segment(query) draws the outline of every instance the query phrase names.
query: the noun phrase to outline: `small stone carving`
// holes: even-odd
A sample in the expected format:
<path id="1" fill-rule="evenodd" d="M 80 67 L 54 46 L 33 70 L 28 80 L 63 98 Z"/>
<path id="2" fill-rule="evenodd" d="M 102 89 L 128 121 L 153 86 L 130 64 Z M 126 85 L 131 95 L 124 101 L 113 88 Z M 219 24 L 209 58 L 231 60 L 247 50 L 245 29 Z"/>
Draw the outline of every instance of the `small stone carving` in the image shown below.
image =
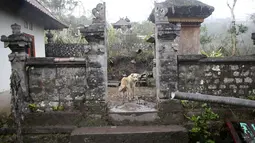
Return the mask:
<path id="1" fill-rule="evenodd" d="M 255 32 L 254 34 L 253 32 L 251 37 L 253 41 L 254 46 L 255 44 Z"/>
<path id="2" fill-rule="evenodd" d="M 86 54 L 90 52 L 91 51 L 91 47 L 85 48 L 85 51 L 84 51 Z"/>
<path id="3" fill-rule="evenodd" d="M 86 28 L 81 28 L 80 31 L 81 33 L 89 43 L 93 42 L 94 43 L 99 43 L 104 40 L 105 28 L 105 3 L 99 3 L 92 11 L 92 12 L 95 17 L 94 19 L 93 17 L 93 21 L 91 25 L 84 27 Z"/>
<path id="4" fill-rule="evenodd" d="M 104 23 L 105 21 L 105 5 L 101 3 L 99 3 L 98 5 L 97 3 L 96 9 L 95 7 L 92 11 L 92 13 L 95 17 L 94 19 L 93 17 L 93 22 L 91 23 Z"/>
<path id="5" fill-rule="evenodd" d="M 104 54 L 105 52 L 105 47 L 98 47 L 97 52 L 98 55 Z"/>
<path id="6" fill-rule="evenodd" d="M 48 44 L 52 44 L 53 42 L 53 35 L 50 30 L 49 30 L 47 34 L 46 35 Z"/>
<path id="7" fill-rule="evenodd" d="M 5 47 L 9 47 L 11 49 L 12 53 L 17 52 L 25 52 L 25 48 L 29 48 L 31 45 L 32 39 L 29 37 L 28 37 L 22 33 L 21 32 L 21 26 L 15 23 L 16 24 L 11 25 L 12 31 L 12 35 L 9 35 L 8 37 L 4 35 L 1 36 L 1 41 L 4 42 L 5 46 Z"/>
<path id="8" fill-rule="evenodd" d="M 167 16 L 166 16 L 168 12 L 168 8 L 162 4 L 158 3 L 156 3 L 155 6 L 155 16 L 156 22 L 168 22 L 168 20 Z"/>

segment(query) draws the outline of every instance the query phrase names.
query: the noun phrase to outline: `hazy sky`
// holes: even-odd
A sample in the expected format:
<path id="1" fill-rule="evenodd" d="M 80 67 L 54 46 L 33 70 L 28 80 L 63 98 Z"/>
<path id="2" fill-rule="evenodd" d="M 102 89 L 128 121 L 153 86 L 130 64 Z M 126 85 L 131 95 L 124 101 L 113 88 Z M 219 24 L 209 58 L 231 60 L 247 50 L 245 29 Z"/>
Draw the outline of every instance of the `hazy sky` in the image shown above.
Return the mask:
<path id="1" fill-rule="evenodd" d="M 91 11 L 91 9 L 95 7 L 97 3 L 102 2 L 106 2 L 107 18 L 108 21 L 112 23 L 112 22 L 116 22 L 120 17 L 126 17 L 126 16 L 132 21 L 142 21 L 147 19 L 150 13 L 154 6 L 154 2 L 155 0 L 81 0 L 83 3 L 83 7 L 87 10 Z M 203 2 L 212 6 L 214 6 L 215 10 L 211 16 L 208 18 L 222 18 L 231 17 L 230 12 L 228 7 L 227 6 L 227 0 L 200 0 Z M 249 14 L 254 13 L 255 13 L 255 0 L 238 0 L 235 11 L 237 20 L 238 19 L 246 19 Z M 81 5 L 79 9 L 78 7 L 75 12 L 75 15 L 79 16 L 83 11 L 82 10 Z M 228 0 L 231 5 L 233 0 Z M 156 0 L 158 1 L 163 1 L 161 0 Z"/>

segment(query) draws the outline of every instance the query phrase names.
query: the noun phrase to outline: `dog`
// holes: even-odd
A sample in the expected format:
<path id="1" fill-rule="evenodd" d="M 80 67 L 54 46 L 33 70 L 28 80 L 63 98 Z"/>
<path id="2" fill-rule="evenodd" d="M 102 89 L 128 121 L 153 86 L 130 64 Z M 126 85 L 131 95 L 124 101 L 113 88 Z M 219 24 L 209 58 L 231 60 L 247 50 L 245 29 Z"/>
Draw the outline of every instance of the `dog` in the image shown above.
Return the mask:
<path id="1" fill-rule="evenodd" d="M 127 91 L 127 95 L 125 95 L 129 98 L 127 99 L 131 98 L 132 100 L 134 97 L 134 93 L 136 82 L 139 81 L 139 80 L 141 76 L 140 74 L 136 73 L 131 73 L 128 77 L 124 77 L 121 79 L 121 83 L 120 84 L 119 89 L 118 91 L 123 94 L 122 97 L 123 95 L 123 99 L 124 101 L 124 96 Z"/>

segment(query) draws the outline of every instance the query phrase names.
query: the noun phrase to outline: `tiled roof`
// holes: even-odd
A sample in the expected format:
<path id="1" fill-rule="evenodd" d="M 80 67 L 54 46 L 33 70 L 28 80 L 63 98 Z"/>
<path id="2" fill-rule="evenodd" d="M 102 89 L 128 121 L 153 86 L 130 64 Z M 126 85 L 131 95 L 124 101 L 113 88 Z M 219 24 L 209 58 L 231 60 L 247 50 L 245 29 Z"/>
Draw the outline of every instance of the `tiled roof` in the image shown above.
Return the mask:
<path id="1" fill-rule="evenodd" d="M 113 24 L 114 25 L 115 25 L 118 26 L 116 25 L 120 26 L 124 26 L 131 25 L 129 21 L 128 23 L 125 19 L 120 19 L 120 20 Z"/>
<path id="2" fill-rule="evenodd" d="M 215 8 L 202 2 L 198 0 L 167 0 L 164 2 L 162 2 L 163 5 L 167 7 L 168 7 L 168 12 L 166 16 L 173 18 L 206 18 L 211 15 Z M 148 19 L 150 21 L 155 22 L 154 13 L 154 9 L 153 9 Z M 174 13 L 172 12 L 173 10 L 174 12 Z M 174 11 L 173 9 L 174 7 Z"/>
<path id="3" fill-rule="evenodd" d="M 44 13 L 55 20 L 61 24 L 65 27 L 69 27 L 68 26 L 59 20 L 45 7 L 38 1 L 36 0 L 24 0 L 29 3 L 38 9 L 42 12 Z"/>

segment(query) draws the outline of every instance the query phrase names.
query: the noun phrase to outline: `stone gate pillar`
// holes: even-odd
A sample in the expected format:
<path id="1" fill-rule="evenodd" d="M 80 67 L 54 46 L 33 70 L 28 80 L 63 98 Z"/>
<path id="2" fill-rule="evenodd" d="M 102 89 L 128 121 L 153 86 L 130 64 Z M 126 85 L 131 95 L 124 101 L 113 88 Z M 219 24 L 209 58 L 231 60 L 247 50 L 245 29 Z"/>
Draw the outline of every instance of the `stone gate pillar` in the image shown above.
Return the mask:
<path id="1" fill-rule="evenodd" d="M 80 31 L 83 36 L 88 42 L 90 47 L 86 53 L 87 53 L 89 62 L 88 67 L 88 73 L 87 78 L 90 94 L 89 98 L 95 100 L 100 100 L 104 98 L 107 94 L 107 49 L 106 24 L 105 7 L 105 3 L 100 3 L 92 10 L 92 14 L 96 17 L 94 18 L 93 19 L 92 24 L 82 29 L 80 29 Z"/>
<path id="2" fill-rule="evenodd" d="M 175 92 L 177 89 L 177 54 L 179 46 L 178 44 L 179 42 L 179 36 L 181 28 L 181 24 L 179 23 L 169 23 L 168 19 L 166 15 L 168 12 L 168 7 L 167 7 L 162 3 L 155 3 L 155 33 L 156 55 L 156 65 L 157 69 L 156 71 L 157 75 L 156 82 L 157 92 L 157 96 L 161 99 L 165 98 L 169 98 L 171 92 Z"/>
<path id="3" fill-rule="evenodd" d="M 255 33 L 253 33 L 252 32 L 251 37 L 253 41 L 253 45 L 255 45 Z"/>
<path id="4" fill-rule="evenodd" d="M 9 47 L 11 51 L 11 52 L 9 55 L 9 61 L 11 62 L 12 74 L 14 74 L 19 78 L 20 84 L 20 89 L 21 89 L 18 94 L 19 96 L 23 95 L 24 97 L 28 97 L 27 85 L 26 80 L 26 74 L 25 63 L 28 56 L 28 55 L 26 52 L 26 50 L 30 47 L 32 40 L 32 39 L 26 36 L 22 33 L 21 32 L 21 26 L 15 23 L 16 24 L 11 25 L 12 33 L 12 34 L 7 37 L 8 36 L 2 35 L 1 37 L 1 41 L 4 42 L 5 48 Z"/>
<path id="5" fill-rule="evenodd" d="M 11 94 L 12 92 L 11 101 L 11 110 L 13 117 L 14 115 L 14 120 L 17 126 L 17 142 L 23 143 L 21 127 L 21 122 L 23 118 L 23 114 L 27 108 L 27 103 L 29 99 L 28 90 L 25 64 L 27 59 L 28 55 L 25 51 L 30 47 L 32 40 L 31 38 L 27 37 L 22 33 L 21 32 L 21 26 L 15 23 L 16 24 L 11 25 L 12 30 L 12 34 L 7 37 L 8 36 L 2 35 L 1 37 L 1 41 L 4 42 L 5 47 L 9 47 L 11 51 L 11 54 L 9 54 L 9 60 L 11 63 L 12 72 L 11 77 Z"/>

